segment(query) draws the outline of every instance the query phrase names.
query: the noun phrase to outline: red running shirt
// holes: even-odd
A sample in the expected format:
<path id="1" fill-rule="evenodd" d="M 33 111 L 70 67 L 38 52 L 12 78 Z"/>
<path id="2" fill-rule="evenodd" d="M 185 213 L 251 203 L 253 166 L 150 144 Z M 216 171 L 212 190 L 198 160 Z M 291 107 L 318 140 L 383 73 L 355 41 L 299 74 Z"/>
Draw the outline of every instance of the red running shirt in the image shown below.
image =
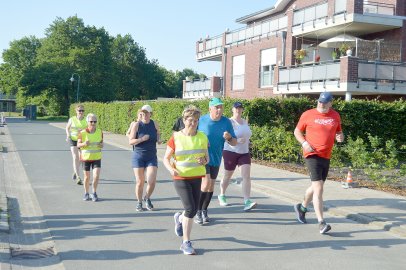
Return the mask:
<path id="1" fill-rule="evenodd" d="M 307 111 L 302 114 L 296 128 L 303 132 L 306 140 L 311 146 L 314 150 L 314 152 L 307 152 L 303 151 L 304 158 L 312 155 L 316 155 L 330 160 L 336 133 L 342 132 L 341 126 L 341 122 L 340 115 L 334 110 L 330 108 L 329 113 L 321 113 L 316 110 L 318 109 L 312 109 Z"/>

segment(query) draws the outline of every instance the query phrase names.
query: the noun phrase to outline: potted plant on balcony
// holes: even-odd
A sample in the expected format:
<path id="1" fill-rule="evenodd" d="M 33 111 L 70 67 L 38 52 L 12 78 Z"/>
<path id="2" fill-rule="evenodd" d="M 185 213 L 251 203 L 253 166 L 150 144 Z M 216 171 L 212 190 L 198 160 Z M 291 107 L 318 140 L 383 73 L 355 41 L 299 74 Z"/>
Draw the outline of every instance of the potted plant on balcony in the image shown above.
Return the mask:
<path id="1" fill-rule="evenodd" d="M 352 55 L 352 51 L 350 45 L 346 43 L 342 43 L 339 49 L 341 56 L 346 56 L 344 55 L 350 56 Z"/>
<path id="2" fill-rule="evenodd" d="M 304 49 L 300 49 L 298 50 L 294 50 L 293 55 L 294 53 L 295 60 L 297 64 L 301 64 L 303 59 L 304 59 L 307 54 L 306 50 Z"/>

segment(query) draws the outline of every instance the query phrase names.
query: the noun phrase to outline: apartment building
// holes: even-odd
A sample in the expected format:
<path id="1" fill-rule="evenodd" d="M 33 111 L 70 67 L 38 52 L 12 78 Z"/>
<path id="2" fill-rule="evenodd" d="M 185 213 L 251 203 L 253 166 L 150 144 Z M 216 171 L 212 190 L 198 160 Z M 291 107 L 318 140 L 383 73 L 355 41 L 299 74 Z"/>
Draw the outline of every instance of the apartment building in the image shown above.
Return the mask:
<path id="1" fill-rule="evenodd" d="M 328 91 L 347 100 L 358 97 L 378 97 L 392 99 L 406 94 L 406 0 L 400 0 L 278 0 L 274 6 L 237 19 L 244 26 L 240 29 L 230 30 L 215 36 L 203 38 L 196 42 L 196 61 L 218 61 L 222 68 L 221 76 L 194 81 L 184 80 L 183 98 L 188 99 L 204 98 L 215 96 L 249 99 L 257 97 L 313 95 L 317 95 L 321 92 Z"/>

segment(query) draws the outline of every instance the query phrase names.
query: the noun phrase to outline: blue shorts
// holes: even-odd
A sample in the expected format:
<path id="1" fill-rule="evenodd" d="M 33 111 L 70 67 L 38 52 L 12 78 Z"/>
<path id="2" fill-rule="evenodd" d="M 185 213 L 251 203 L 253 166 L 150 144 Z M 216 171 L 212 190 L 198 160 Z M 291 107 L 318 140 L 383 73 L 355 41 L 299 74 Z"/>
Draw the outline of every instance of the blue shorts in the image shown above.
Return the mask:
<path id="1" fill-rule="evenodd" d="M 157 155 L 148 153 L 148 154 L 141 153 L 134 151 L 132 153 L 132 168 L 144 168 L 153 166 L 158 167 Z"/>

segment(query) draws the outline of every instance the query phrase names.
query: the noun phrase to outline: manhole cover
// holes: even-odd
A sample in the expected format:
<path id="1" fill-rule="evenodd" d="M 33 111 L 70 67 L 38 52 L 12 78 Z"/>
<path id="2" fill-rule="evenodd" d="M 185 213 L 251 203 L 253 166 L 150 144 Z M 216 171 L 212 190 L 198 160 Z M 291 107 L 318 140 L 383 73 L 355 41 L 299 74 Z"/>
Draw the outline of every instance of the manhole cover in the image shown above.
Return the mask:
<path id="1" fill-rule="evenodd" d="M 11 257 L 14 259 L 38 259 L 42 258 L 51 257 L 55 255 L 55 253 L 53 247 L 50 247 L 46 249 L 16 249 L 12 248 L 11 251 Z"/>

